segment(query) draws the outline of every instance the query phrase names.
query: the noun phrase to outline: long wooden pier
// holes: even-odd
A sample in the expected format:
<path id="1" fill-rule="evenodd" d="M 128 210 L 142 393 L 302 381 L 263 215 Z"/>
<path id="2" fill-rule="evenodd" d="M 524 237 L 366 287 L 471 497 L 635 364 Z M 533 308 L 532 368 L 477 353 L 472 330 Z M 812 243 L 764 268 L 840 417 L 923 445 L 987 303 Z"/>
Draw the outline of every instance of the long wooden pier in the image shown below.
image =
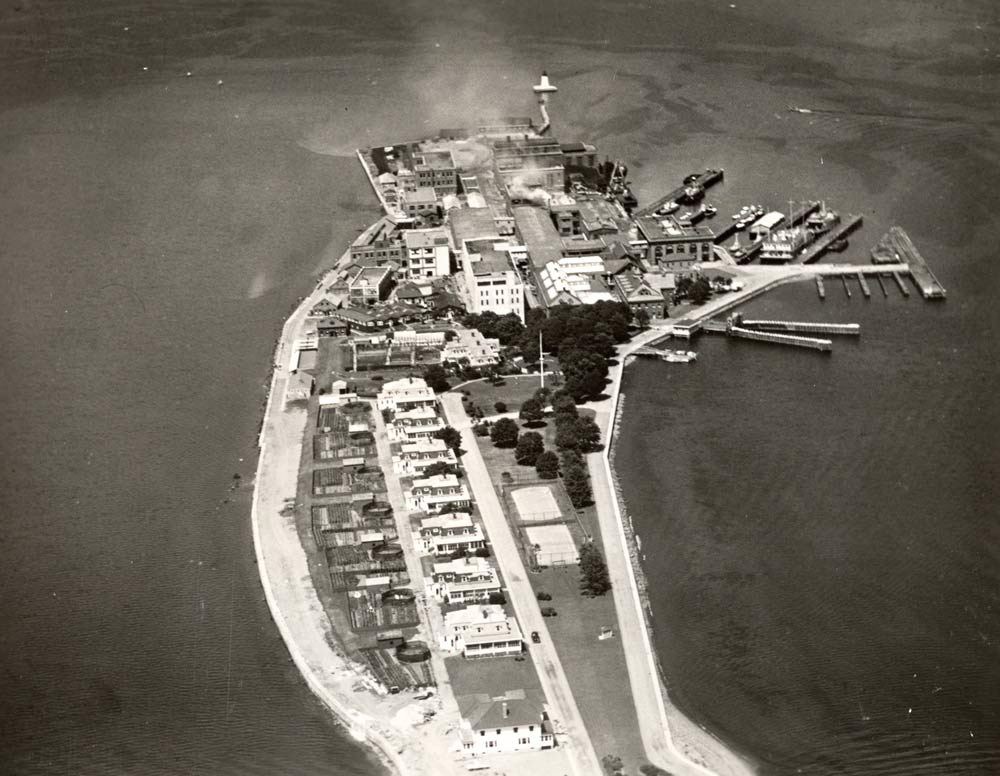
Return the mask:
<path id="1" fill-rule="evenodd" d="M 858 280 L 865 298 L 871 298 L 871 293 L 870 288 L 865 278 L 863 273 L 859 272 L 858 271 L 857 276 Z"/>
<path id="2" fill-rule="evenodd" d="M 817 275 L 815 279 L 817 288 L 818 295 L 821 300 L 825 300 L 826 296 L 825 288 L 824 283 L 822 276 Z"/>
<path id="3" fill-rule="evenodd" d="M 837 335 L 851 335 L 856 336 L 860 335 L 860 325 L 856 323 L 842 324 L 838 323 L 745 319 L 737 315 L 733 315 L 735 325 L 746 328 L 768 331 L 803 333 L 821 333 Z"/>
<path id="4" fill-rule="evenodd" d="M 709 187 L 724 179 L 724 170 L 707 169 L 694 182 L 680 186 L 652 203 L 648 206 L 634 213 L 633 218 L 651 215 L 669 202 L 674 202 L 681 197 L 688 186 L 699 186 L 707 191 Z"/>
<path id="5" fill-rule="evenodd" d="M 874 263 L 903 262 L 908 264 L 912 278 L 925 299 L 942 299 L 946 297 L 946 290 L 930 270 L 924 258 L 916 248 L 905 230 L 897 226 L 893 226 L 886 235 L 882 237 L 871 252 Z"/>
<path id="6" fill-rule="evenodd" d="M 845 238 L 860 227 L 863 223 L 863 216 L 854 214 L 845 214 L 845 218 L 836 226 L 809 245 L 803 253 L 792 262 L 795 263 L 811 263 L 819 259 L 829 248 L 834 241 Z"/>
<path id="7" fill-rule="evenodd" d="M 832 341 L 827 339 L 812 338 L 780 333 L 748 329 L 736 326 L 729 326 L 727 332 L 728 336 L 739 338 L 807 348 L 827 352 L 832 351 Z"/>

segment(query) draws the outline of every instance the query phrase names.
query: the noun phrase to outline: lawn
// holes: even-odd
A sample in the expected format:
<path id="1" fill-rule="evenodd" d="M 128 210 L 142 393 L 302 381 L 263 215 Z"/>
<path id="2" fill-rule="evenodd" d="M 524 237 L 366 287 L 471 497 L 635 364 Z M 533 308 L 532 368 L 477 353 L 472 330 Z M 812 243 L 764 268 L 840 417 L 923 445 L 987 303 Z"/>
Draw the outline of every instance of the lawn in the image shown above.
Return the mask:
<path id="1" fill-rule="evenodd" d="M 547 569 L 529 576 L 536 593 L 543 590 L 552 596 L 552 600 L 544 603 L 556 609 L 558 616 L 547 618 L 548 633 L 556 648 L 576 701 L 599 758 L 612 754 L 621 757 L 628 773 L 638 773 L 638 766 L 646 762 L 632 695 L 623 648 L 618 633 L 617 617 L 613 597 L 609 594 L 595 599 L 581 596 L 578 587 L 580 575 L 579 568 L 574 566 Z M 615 633 L 613 638 L 605 640 L 597 639 L 602 627 L 611 627 Z"/>
<path id="2" fill-rule="evenodd" d="M 514 689 L 540 689 L 541 685 L 530 656 L 525 653 L 523 661 L 512 658 L 489 658 L 468 660 L 459 655 L 445 658 L 446 669 L 455 695 L 483 693 L 495 696 Z"/>
<path id="3" fill-rule="evenodd" d="M 509 411 L 518 411 L 522 403 L 533 395 L 539 386 L 539 375 L 514 375 L 504 377 L 504 385 L 495 386 L 487 380 L 480 380 L 462 385 L 452 390 L 459 391 L 468 391 L 471 401 L 477 405 L 488 415 L 495 413 L 494 405 L 498 400 L 506 403 Z"/>

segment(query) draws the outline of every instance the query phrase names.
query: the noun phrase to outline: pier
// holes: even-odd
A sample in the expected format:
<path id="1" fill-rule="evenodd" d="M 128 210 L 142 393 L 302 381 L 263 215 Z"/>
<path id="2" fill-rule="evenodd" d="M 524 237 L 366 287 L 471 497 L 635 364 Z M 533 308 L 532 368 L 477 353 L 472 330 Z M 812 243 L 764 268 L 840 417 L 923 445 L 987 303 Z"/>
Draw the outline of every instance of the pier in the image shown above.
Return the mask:
<path id="1" fill-rule="evenodd" d="M 900 290 L 904 297 L 909 297 L 910 293 L 909 289 L 906 285 L 904 280 L 900 272 L 893 272 L 892 274 Z"/>
<path id="2" fill-rule="evenodd" d="M 882 292 L 884 297 L 887 298 L 888 296 L 888 292 L 884 283 L 882 273 L 875 276 L 877 280 Z"/>
<path id="3" fill-rule="evenodd" d="M 652 215 L 669 202 L 673 202 L 682 197 L 687 186 L 697 186 L 706 189 L 724 179 L 724 170 L 707 169 L 697 179 L 690 184 L 683 185 L 673 190 L 650 205 L 636 212 L 633 216 L 635 218 Z"/>
<path id="4" fill-rule="evenodd" d="M 908 235 L 901 227 L 893 226 L 871 251 L 872 258 L 875 263 L 899 262 L 908 264 L 912 278 L 925 299 L 944 299 L 947 291 L 930 270 L 924 258 L 915 247 Z"/>
<path id="5" fill-rule="evenodd" d="M 845 238 L 859 228 L 863 223 L 863 216 L 853 214 L 845 214 L 845 219 L 817 240 L 810 244 L 802 254 L 794 260 L 794 263 L 811 263 L 819 259 L 829 248 L 834 241 Z"/>
<path id="6" fill-rule="evenodd" d="M 773 331 L 789 333 L 820 333 L 838 335 L 847 335 L 856 336 L 860 335 L 860 325 L 855 323 L 799 322 L 795 321 L 761 320 L 745 319 L 738 313 L 732 316 L 734 325 L 746 328 L 765 331 Z"/>
<path id="7" fill-rule="evenodd" d="M 824 282 L 822 276 L 816 276 L 815 281 L 816 281 L 817 291 L 820 299 L 825 300 L 826 296 Z"/>
<path id="8" fill-rule="evenodd" d="M 858 280 L 865 298 L 870 298 L 871 294 L 869 286 L 865 278 L 863 273 L 859 272 L 857 275 Z"/>
<path id="9" fill-rule="evenodd" d="M 848 298 L 852 298 L 852 293 L 850 288 L 848 284 L 848 275 L 844 273 L 841 277 L 845 293 Z"/>
<path id="10" fill-rule="evenodd" d="M 759 331 L 730 325 L 727 332 L 728 336 L 739 338 L 807 348 L 829 353 L 832 349 L 832 341 L 827 339 L 812 338 L 766 331 Z"/>

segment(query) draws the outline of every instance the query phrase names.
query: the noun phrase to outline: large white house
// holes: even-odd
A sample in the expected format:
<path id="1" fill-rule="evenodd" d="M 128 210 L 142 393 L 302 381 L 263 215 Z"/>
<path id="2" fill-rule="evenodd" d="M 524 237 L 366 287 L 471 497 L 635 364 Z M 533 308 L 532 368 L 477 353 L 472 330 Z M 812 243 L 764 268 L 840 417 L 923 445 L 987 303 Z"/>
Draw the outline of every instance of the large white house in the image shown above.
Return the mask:
<path id="1" fill-rule="evenodd" d="M 495 249 L 491 240 L 466 241 L 461 254 L 463 271 L 470 312 L 479 313 L 490 311 L 501 316 L 512 313 L 524 321 L 524 285 L 519 272 L 507 251 Z"/>
<path id="2" fill-rule="evenodd" d="M 458 480 L 457 476 L 450 474 L 440 474 L 430 477 L 415 479 L 410 490 L 406 495 L 406 506 L 409 511 L 422 511 L 433 514 L 471 506 L 471 498 L 465 485 Z"/>
<path id="3" fill-rule="evenodd" d="M 402 271 L 405 277 L 416 278 L 446 276 L 450 274 L 450 245 L 447 230 L 440 228 L 422 229 L 406 230 L 403 235 L 406 252 L 406 265 Z"/>
<path id="4" fill-rule="evenodd" d="M 455 338 L 444 346 L 441 355 L 443 361 L 458 361 L 462 359 L 468 359 L 470 366 L 477 367 L 499 363 L 500 359 L 500 343 L 498 339 L 484 337 L 478 329 L 457 329 Z"/>
<path id="5" fill-rule="evenodd" d="M 396 412 L 391 422 L 387 423 L 387 434 L 390 442 L 413 442 L 434 438 L 436 433 L 445 426 L 432 406 L 421 406 L 406 410 L 401 410 Z"/>
<path id="6" fill-rule="evenodd" d="M 457 458 L 453 450 L 441 439 L 431 438 L 403 444 L 400 453 L 393 457 L 393 469 L 396 474 L 404 476 L 423 476 L 425 470 L 430 466 L 437 463 L 443 463 L 451 465 L 457 465 Z"/>
<path id="7" fill-rule="evenodd" d="M 422 554 L 444 555 L 459 551 L 472 552 L 486 545 L 485 537 L 480 526 L 472 520 L 471 515 L 464 513 L 443 513 L 438 515 L 422 519 L 417 534 L 414 538 L 416 549 Z"/>
<path id="8" fill-rule="evenodd" d="M 507 691 L 504 695 L 493 697 L 486 694 L 465 695 L 456 697 L 462 718 L 459 734 L 458 751 L 474 756 L 487 754 L 549 749 L 555 747 L 555 739 L 552 727 L 544 707 L 544 693 L 540 690 L 530 690 L 516 689 Z"/>
<path id="9" fill-rule="evenodd" d="M 428 387 L 424 379 L 416 377 L 409 377 L 385 383 L 377 397 L 377 406 L 379 410 L 390 410 L 394 412 L 404 411 L 424 407 L 434 408 L 436 401 L 434 391 Z"/>
<path id="10" fill-rule="evenodd" d="M 502 607 L 498 605 L 476 604 L 445 614 L 443 631 L 440 640 L 442 650 L 460 652 L 467 658 L 507 657 L 521 654 L 523 647 L 522 636 L 517 622 L 506 615 Z"/>
<path id="11" fill-rule="evenodd" d="M 425 586 L 428 594 L 440 601 L 451 603 L 466 603 L 488 600 L 491 594 L 500 592 L 500 582 L 496 571 L 485 558 L 474 556 L 433 563 L 432 576 L 426 580 Z"/>

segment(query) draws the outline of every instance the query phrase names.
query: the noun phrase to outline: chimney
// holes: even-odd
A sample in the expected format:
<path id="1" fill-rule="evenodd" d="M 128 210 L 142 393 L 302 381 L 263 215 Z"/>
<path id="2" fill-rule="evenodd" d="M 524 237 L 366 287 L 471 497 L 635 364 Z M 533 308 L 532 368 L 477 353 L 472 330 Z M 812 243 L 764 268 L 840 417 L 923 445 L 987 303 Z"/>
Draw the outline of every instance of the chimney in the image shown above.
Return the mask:
<path id="1" fill-rule="evenodd" d="M 502 703 L 502 715 L 504 719 L 509 718 L 509 709 L 508 704 L 505 699 Z"/>

